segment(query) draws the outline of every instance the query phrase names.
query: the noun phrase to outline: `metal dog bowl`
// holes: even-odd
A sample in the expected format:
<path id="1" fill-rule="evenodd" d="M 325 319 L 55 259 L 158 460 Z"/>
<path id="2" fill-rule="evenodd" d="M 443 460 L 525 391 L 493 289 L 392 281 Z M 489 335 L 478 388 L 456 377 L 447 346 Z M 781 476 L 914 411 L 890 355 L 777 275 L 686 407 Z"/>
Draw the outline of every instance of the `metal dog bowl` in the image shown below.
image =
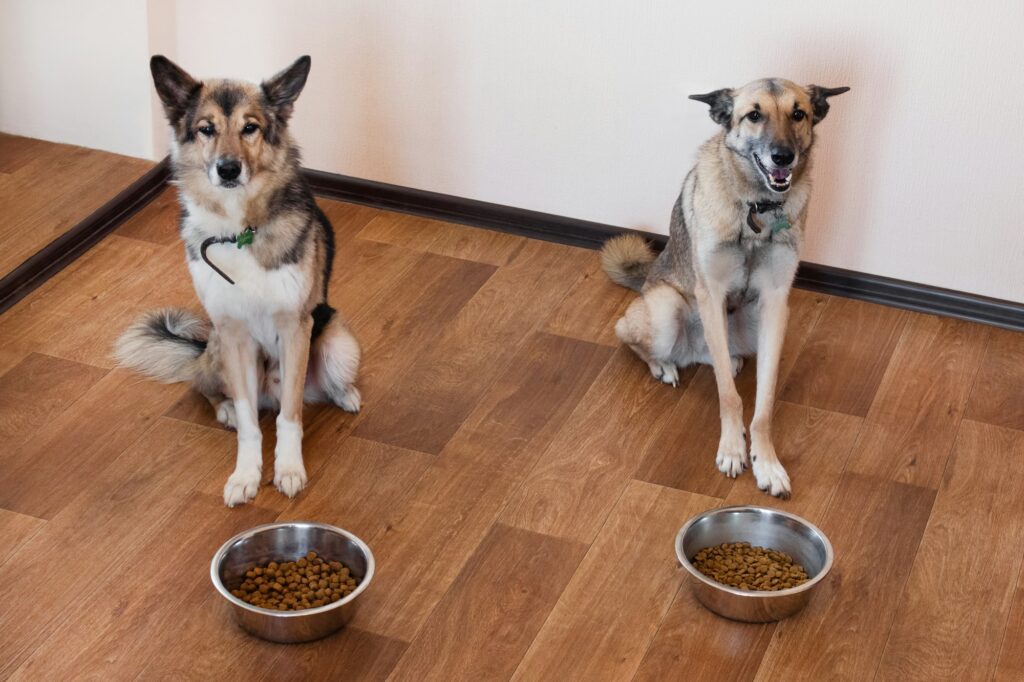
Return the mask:
<path id="1" fill-rule="evenodd" d="M 334 526 L 311 522 L 286 522 L 258 526 L 233 537 L 218 550 L 211 563 L 211 579 L 218 592 L 228 601 L 239 625 L 248 632 L 267 640 L 284 643 L 306 642 L 324 637 L 338 630 L 348 622 L 355 611 L 357 599 L 371 583 L 375 566 L 374 558 L 368 546 L 355 535 Z M 320 607 L 296 611 L 278 611 L 252 606 L 231 594 L 243 581 L 245 572 L 256 566 L 273 561 L 294 561 L 306 555 L 311 550 L 327 560 L 342 562 L 359 582 L 356 589 L 343 599 Z"/>
<path id="2" fill-rule="evenodd" d="M 780 510 L 753 506 L 733 506 L 710 510 L 691 518 L 677 533 L 675 545 L 677 557 L 688 574 L 687 579 L 693 593 L 699 602 L 715 613 L 733 620 L 758 623 L 780 620 L 794 614 L 804 607 L 833 565 L 833 549 L 828 539 L 817 527 L 800 517 Z M 786 553 L 803 566 L 809 578 L 807 582 L 793 588 L 777 591 L 749 591 L 730 587 L 706 577 L 691 564 L 690 558 L 706 547 L 735 542 L 746 542 Z"/>

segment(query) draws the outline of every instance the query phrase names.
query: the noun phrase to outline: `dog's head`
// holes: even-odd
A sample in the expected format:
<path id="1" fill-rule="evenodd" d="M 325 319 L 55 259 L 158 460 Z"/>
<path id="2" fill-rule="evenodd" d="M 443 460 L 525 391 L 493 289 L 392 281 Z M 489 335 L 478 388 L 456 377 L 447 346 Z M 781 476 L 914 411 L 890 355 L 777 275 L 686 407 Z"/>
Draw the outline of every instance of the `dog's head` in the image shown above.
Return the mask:
<path id="1" fill-rule="evenodd" d="M 150 64 L 155 86 L 174 134 L 172 155 L 176 165 L 183 170 L 202 170 L 213 186 L 227 190 L 245 185 L 262 172 L 280 167 L 287 159 L 291 147 L 287 132 L 287 124 L 294 104 L 305 84 L 311 64 L 310 56 L 303 56 L 286 69 L 259 85 L 242 81 L 226 80 L 198 81 L 165 57 L 153 56 Z"/>
<path id="2" fill-rule="evenodd" d="M 783 194 L 791 188 L 794 173 L 805 163 L 814 139 L 813 127 L 823 120 L 829 109 L 828 98 L 848 91 L 849 87 L 827 88 L 814 85 L 803 87 L 784 79 L 765 79 L 755 81 L 737 89 L 723 89 L 690 97 L 710 105 L 710 117 L 725 128 L 726 142 L 729 149 L 744 158 L 770 191 Z"/>

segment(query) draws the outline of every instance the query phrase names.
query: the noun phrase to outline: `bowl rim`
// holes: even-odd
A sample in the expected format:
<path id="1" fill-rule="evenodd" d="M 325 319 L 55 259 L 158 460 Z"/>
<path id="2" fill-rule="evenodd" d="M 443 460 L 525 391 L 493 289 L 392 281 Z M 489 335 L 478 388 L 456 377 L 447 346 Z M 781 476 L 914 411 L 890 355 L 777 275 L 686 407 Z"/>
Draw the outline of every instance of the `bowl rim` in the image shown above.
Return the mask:
<path id="1" fill-rule="evenodd" d="M 827 576 L 831 570 L 834 560 L 834 553 L 830 540 L 817 526 L 800 516 L 780 509 L 755 505 L 731 505 L 707 510 L 692 517 L 680 528 L 675 539 L 675 549 L 678 560 L 690 575 L 707 585 L 724 592 L 744 598 L 767 599 L 789 596 L 810 590 Z M 822 540 L 826 553 L 825 563 L 818 575 L 799 586 L 777 591 L 765 591 L 743 590 L 720 583 L 706 576 L 695 568 L 683 552 L 683 539 L 687 531 L 696 523 L 704 518 L 727 512 L 737 512 L 737 511 L 775 514 L 786 517 L 809 528 Z"/>
<path id="2" fill-rule="evenodd" d="M 375 572 L 375 561 L 373 553 L 364 541 L 349 531 L 329 524 L 311 521 L 286 521 L 259 525 L 239 533 L 223 543 L 214 555 L 210 567 L 211 581 L 218 592 L 233 605 L 255 613 L 286 618 L 302 617 L 326 612 L 351 602 L 363 592 L 371 582 Z M 337 601 L 318 607 L 299 610 L 281 611 L 254 606 L 236 597 L 227 590 L 219 575 L 219 567 L 231 547 L 239 541 L 276 528 L 295 526 L 321 529 L 341 535 L 352 541 L 366 555 L 367 569 L 362 580 L 352 593 Z"/>

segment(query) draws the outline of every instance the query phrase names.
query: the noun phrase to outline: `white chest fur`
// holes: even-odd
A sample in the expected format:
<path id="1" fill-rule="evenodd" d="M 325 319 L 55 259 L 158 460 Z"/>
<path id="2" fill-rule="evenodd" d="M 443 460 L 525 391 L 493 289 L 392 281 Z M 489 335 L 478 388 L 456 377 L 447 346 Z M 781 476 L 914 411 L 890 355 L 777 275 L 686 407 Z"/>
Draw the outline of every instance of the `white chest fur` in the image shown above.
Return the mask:
<path id="1" fill-rule="evenodd" d="M 272 269 L 263 268 L 253 256 L 250 245 L 239 249 L 233 242 L 208 246 L 207 257 L 235 282 L 230 283 L 200 259 L 189 261 L 189 269 L 198 297 L 215 325 L 220 321 L 228 319 L 243 321 L 259 344 L 268 352 L 276 356 L 277 348 L 276 315 L 298 312 L 308 300 L 312 283 L 306 268 L 299 263 L 285 265 Z M 240 221 L 213 215 L 191 204 L 185 226 L 186 236 L 223 236 L 239 233 L 243 228 Z"/>

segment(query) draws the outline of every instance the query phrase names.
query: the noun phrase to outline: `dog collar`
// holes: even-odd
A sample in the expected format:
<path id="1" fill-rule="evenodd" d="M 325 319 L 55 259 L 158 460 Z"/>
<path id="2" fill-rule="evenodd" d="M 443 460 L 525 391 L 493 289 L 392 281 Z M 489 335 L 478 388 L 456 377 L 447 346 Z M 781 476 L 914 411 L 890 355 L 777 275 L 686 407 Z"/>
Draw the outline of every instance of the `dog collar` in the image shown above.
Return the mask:
<path id="1" fill-rule="evenodd" d="M 746 220 L 747 224 L 756 234 L 760 234 L 763 228 L 755 217 L 755 214 L 761 214 L 782 207 L 785 202 L 768 201 L 763 202 L 748 202 L 748 212 Z M 783 216 L 772 224 L 771 231 L 773 235 L 784 229 L 789 229 L 791 226 L 787 218 Z"/>
<path id="2" fill-rule="evenodd" d="M 229 283 L 233 285 L 236 283 L 212 262 L 207 255 L 207 249 L 214 244 L 227 243 L 235 243 L 239 249 L 252 244 L 257 230 L 255 226 L 247 226 L 243 231 L 237 234 L 226 237 L 211 237 L 203 241 L 200 248 L 200 253 L 201 257 L 206 264 Z"/>

